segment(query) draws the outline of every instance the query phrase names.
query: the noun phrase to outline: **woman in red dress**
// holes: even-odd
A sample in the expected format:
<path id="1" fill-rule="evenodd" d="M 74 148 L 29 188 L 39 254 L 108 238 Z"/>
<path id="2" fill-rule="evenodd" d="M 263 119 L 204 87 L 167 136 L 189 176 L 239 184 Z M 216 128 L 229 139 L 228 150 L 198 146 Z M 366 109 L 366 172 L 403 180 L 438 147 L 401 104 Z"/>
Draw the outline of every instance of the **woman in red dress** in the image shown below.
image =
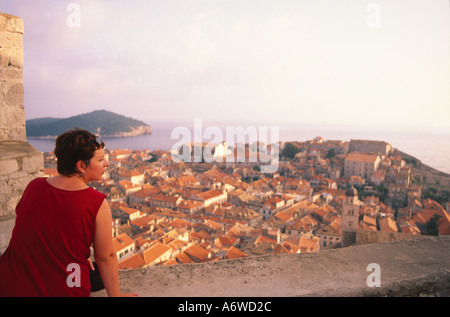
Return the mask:
<path id="1" fill-rule="evenodd" d="M 104 151 L 104 143 L 96 136 L 85 130 L 74 129 L 64 133 L 57 138 L 54 152 L 57 159 L 58 176 L 47 178 L 36 178 L 29 183 L 16 209 L 16 220 L 9 246 L 0 257 L 0 296 L 90 296 L 90 248 L 93 244 L 95 260 L 108 296 L 121 296 L 118 279 L 118 262 L 112 242 L 112 215 L 105 195 L 88 186 L 89 181 L 102 179 L 102 175 L 108 166 Z"/>

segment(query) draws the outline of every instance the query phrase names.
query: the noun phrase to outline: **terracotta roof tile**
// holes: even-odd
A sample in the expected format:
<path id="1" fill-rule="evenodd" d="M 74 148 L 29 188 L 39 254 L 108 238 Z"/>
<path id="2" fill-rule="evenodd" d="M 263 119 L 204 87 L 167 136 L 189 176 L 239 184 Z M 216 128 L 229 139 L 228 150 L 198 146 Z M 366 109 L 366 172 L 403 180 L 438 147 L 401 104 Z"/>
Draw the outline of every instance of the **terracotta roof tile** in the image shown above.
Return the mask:
<path id="1" fill-rule="evenodd" d="M 120 252 L 119 251 L 128 247 L 131 245 L 134 245 L 134 240 L 125 233 L 122 234 L 114 238 L 113 239 L 113 245 L 116 252 Z"/>
<path id="2" fill-rule="evenodd" d="M 237 248 L 233 246 L 231 246 L 227 253 L 225 255 L 226 258 L 229 259 L 239 258 L 243 257 L 247 257 L 248 255 Z"/>
<path id="3" fill-rule="evenodd" d="M 211 252 L 202 247 L 198 245 L 193 245 L 187 249 L 182 253 L 184 253 L 193 259 L 194 261 L 199 262 L 206 260 L 206 259 L 211 257 Z"/>
<path id="4" fill-rule="evenodd" d="M 146 264 L 150 264 L 156 261 L 166 253 L 171 251 L 172 250 L 169 246 L 162 244 L 158 243 L 143 251 L 143 256 Z"/>

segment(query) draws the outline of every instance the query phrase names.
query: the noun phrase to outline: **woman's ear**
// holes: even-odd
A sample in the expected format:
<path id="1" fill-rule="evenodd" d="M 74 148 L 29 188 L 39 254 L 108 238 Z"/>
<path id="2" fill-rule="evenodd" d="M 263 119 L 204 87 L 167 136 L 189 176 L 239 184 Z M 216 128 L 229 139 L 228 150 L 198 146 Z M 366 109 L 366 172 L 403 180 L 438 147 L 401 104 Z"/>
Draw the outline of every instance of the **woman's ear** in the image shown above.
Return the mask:
<path id="1" fill-rule="evenodd" d="M 84 174 L 85 174 L 85 172 L 86 164 L 81 160 L 79 160 L 76 164 L 77 169 L 79 173 Z"/>

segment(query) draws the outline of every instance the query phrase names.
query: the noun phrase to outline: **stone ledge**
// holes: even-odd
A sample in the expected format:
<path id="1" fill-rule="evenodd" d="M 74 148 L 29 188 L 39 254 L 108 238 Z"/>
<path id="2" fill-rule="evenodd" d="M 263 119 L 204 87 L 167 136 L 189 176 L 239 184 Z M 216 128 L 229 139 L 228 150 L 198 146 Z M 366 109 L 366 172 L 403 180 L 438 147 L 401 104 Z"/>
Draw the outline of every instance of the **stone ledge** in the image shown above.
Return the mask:
<path id="1" fill-rule="evenodd" d="M 18 141 L 2 140 L 4 141 L 0 141 L 0 159 L 6 159 L 13 158 L 21 156 L 26 156 L 32 154 L 37 154 L 42 155 L 42 153 L 36 150 L 32 145 L 27 142 L 23 141 Z"/>
<path id="2" fill-rule="evenodd" d="M 43 157 L 42 153 L 33 148 L 28 142 L 20 141 L 0 141 L 0 196 L 2 199 L 0 202 L 0 219 L 13 215 L 16 206 L 19 201 L 26 186 L 32 179 L 43 175 Z"/>
<path id="3" fill-rule="evenodd" d="M 450 296 L 450 235 L 439 237 L 424 237 L 420 239 L 395 242 L 363 245 L 304 254 L 259 256 L 199 264 L 191 264 L 167 266 L 155 266 L 141 269 L 121 270 L 119 274 L 122 292 L 138 293 L 142 297 L 287 297 L 312 296 Z M 381 287 L 368 287 L 366 281 L 371 272 L 365 271 L 370 263 L 380 264 L 381 274 Z M 106 296 L 106 292 L 102 290 L 91 295 L 95 297 Z"/>

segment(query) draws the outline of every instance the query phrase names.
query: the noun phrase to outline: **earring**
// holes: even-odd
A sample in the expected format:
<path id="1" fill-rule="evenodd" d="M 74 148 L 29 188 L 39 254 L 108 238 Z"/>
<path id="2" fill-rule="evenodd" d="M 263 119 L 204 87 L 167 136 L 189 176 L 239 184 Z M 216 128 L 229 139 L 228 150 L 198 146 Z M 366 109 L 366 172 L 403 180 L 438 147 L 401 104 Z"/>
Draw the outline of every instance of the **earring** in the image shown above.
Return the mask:
<path id="1" fill-rule="evenodd" d="M 80 175 L 81 179 L 82 178 L 86 175 L 82 173 Z"/>

